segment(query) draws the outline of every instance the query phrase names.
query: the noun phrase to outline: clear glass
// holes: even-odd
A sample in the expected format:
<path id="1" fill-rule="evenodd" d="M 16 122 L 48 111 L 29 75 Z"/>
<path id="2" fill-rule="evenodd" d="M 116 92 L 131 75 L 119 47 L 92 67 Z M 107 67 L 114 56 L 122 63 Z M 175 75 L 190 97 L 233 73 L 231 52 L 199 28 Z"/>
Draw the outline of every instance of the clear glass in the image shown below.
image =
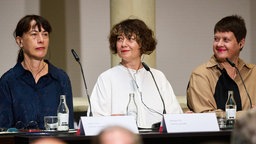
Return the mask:
<path id="1" fill-rule="evenodd" d="M 56 116 L 45 116 L 44 118 L 44 122 L 45 130 L 50 131 L 56 131 L 58 126 L 58 117 Z"/>
<path id="2" fill-rule="evenodd" d="M 220 109 L 221 110 L 217 110 L 215 111 L 218 123 L 220 129 L 222 129 L 226 128 L 226 115 L 225 111 L 224 111 Z"/>

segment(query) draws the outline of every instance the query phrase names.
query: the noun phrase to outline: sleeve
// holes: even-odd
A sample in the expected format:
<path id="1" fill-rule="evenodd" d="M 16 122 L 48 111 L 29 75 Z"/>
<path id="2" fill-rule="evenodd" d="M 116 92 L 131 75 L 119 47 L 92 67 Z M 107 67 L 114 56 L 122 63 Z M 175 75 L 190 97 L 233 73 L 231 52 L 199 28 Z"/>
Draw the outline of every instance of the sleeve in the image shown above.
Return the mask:
<path id="1" fill-rule="evenodd" d="M 8 82 L 1 78 L 0 81 L 0 127 L 3 128 L 8 128 L 13 127 L 14 124 L 13 123 L 14 119 L 13 121 L 12 103 L 11 93 L 8 87 Z"/>
<path id="2" fill-rule="evenodd" d="M 92 111 L 94 117 L 95 116 L 104 116 L 111 115 L 111 87 L 110 80 L 109 80 L 105 77 L 102 75 L 100 75 L 94 87 L 90 98 L 91 106 L 88 110 L 87 116 L 88 114 L 89 116 L 89 112 Z"/>
<path id="3" fill-rule="evenodd" d="M 216 110 L 216 103 L 213 96 L 213 92 L 211 89 L 210 81 L 204 73 L 205 72 L 193 72 L 191 75 L 187 89 L 187 102 L 188 108 L 192 111 L 197 113 L 204 112 L 212 111 Z"/>

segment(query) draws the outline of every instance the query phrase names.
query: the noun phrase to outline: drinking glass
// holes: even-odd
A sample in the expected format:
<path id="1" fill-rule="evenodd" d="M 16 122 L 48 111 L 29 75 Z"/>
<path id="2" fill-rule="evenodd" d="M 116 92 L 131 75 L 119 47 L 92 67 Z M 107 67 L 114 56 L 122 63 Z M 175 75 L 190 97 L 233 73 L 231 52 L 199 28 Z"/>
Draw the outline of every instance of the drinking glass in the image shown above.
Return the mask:
<path id="1" fill-rule="evenodd" d="M 45 116 L 44 118 L 44 122 L 45 130 L 50 131 L 56 131 L 58 126 L 58 117 L 56 116 Z"/>

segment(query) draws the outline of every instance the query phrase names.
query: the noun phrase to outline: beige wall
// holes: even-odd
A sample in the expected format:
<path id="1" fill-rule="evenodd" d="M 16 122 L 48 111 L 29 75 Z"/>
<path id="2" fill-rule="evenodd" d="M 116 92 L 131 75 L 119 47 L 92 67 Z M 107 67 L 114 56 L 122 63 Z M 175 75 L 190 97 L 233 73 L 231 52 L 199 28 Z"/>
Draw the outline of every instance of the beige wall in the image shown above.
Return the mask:
<path id="1" fill-rule="evenodd" d="M 255 57 L 256 51 L 256 11 L 255 6 L 256 8 L 256 2 L 255 0 L 251 0 L 251 4 L 249 10 L 250 8 L 250 12 L 251 26 L 251 46 L 250 44 L 251 51 L 251 55 L 250 55 L 252 59 L 252 62 L 256 63 L 256 55 Z"/>
<path id="2" fill-rule="evenodd" d="M 11 67 L 15 64 L 19 48 L 16 44 L 13 35 L 12 35 L 18 21 L 18 20 L 26 14 L 32 14 L 30 13 L 39 14 L 39 0 L 1 0 L 0 3 L 0 21 L 1 19 L 0 26 L 0 45 L 1 43 L 0 50 L 0 62 L 1 60 L 0 67 L 0 75 L 1 75 Z"/>
<path id="3" fill-rule="evenodd" d="M 253 6 L 255 10 L 256 5 L 252 6 L 252 1 L 248 0 L 197 0 L 156 0 L 156 29 L 158 41 L 157 60 L 157 68 L 161 69 L 166 75 L 173 87 L 176 95 L 185 95 L 187 84 L 192 70 L 200 64 L 207 61 L 213 53 L 212 51 L 213 33 L 213 28 L 216 22 L 220 20 L 223 17 L 228 15 L 237 14 L 243 16 L 246 22 L 248 31 L 245 47 L 241 53 L 241 57 L 247 61 L 256 63 L 256 59 L 254 58 L 255 52 L 252 53 L 254 47 L 252 45 L 252 41 L 256 39 L 255 35 L 256 31 L 251 29 L 256 27 L 252 22 L 256 17 L 256 13 L 252 11 Z"/>
<path id="4" fill-rule="evenodd" d="M 66 19 L 66 12 L 65 14 L 66 8 L 65 1 L 61 0 L 41 0 L 40 3 L 40 15 L 41 15 L 47 19 L 50 23 L 53 29 L 53 31 L 50 36 L 50 42 L 47 59 L 50 59 L 53 64 L 58 66 L 63 69 L 67 70 L 67 58 L 66 60 L 67 53 L 66 49 L 67 49 L 66 45 L 66 41 L 67 41 L 66 37 L 68 34 L 66 30 L 66 24 L 67 26 Z"/>
<path id="5" fill-rule="evenodd" d="M 156 0 L 156 35 L 158 40 L 158 44 L 156 54 L 156 67 L 164 72 L 174 88 L 176 95 L 185 95 L 185 91 L 190 73 L 197 65 L 208 60 L 212 53 L 213 28 L 215 23 L 224 16 L 232 14 L 237 14 L 242 15 L 245 19 L 247 24 L 248 32 L 245 49 L 242 52 L 241 57 L 250 62 L 256 63 L 255 53 L 256 37 L 256 21 L 255 17 L 256 13 L 256 2 L 253 0 L 189 0 Z M 64 0 L 61 5 L 64 7 L 59 7 L 56 3 L 50 7 L 46 6 L 43 14 L 52 15 L 50 19 L 54 25 L 53 32 L 58 38 L 51 42 L 58 45 L 50 45 L 55 50 L 62 52 L 51 54 L 50 60 L 58 66 L 64 68 L 70 76 L 74 92 L 74 96 L 85 96 L 85 93 L 79 66 L 75 61 L 70 52 L 71 49 L 75 49 L 81 58 L 89 91 L 90 94 L 99 74 L 110 67 L 111 64 L 107 38 L 110 27 L 110 9 L 109 0 Z M 0 32 L 1 30 L 0 41 L 1 45 L 0 50 L 0 58 L 1 62 L 0 67 L 0 76 L 15 64 L 18 48 L 15 43 L 12 34 L 18 20 L 24 15 L 33 13 L 40 14 L 40 0 L 0 0 Z M 55 26 L 54 20 L 58 22 Z M 49 0 L 47 2 L 54 2 Z"/>
<path id="6" fill-rule="evenodd" d="M 155 33 L 155 22 L 156 24 L 155 17 L 155 0 L 128 0 L 130 1 L 124 0 L 110 0 L 110 17 L 111 27 L 123 20 L 129 18 L 137 18 L 143 20 L 151 30 Z M 154 52 L 149 55 L 145 55 L 142 57 L 142 61 L 146 63 L 147 63 L 148 66 L 156 68 L 156 53 Z M 118 55 L 112 55 L 111 60 L 111 66 L 114 66 L 120 63 L 121 59 Z"/>

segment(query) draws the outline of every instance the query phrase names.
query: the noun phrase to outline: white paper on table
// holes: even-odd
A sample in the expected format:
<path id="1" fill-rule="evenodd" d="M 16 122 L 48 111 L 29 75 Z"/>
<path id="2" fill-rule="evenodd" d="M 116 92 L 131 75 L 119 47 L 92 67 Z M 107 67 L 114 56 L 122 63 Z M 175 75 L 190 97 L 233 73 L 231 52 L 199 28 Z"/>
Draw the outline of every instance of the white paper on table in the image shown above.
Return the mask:
<path id="1" fill-rule="evenodd" d="M 121 126 L 130 130 L 135 133 L 139 133 L 136 122 L 133 116 L 100 116 L 98 117 L 81 117 L 79 125 L 80 125 L 80 129 L 81 135 L 91 136 L 96 135 L 102 130 L 107 127 L 112 126 Z"/>
<path id="2" fill-rule="evenodd" d="M 216 115 L 215 113 L 192 113 L 187 114 L 166 114 L 164 115 L 163 126 L 163 131 L 165 131 L 169 133 L 188 132 L 194 132 L 219 131 L 219 128 L 217 120 Z"/>

